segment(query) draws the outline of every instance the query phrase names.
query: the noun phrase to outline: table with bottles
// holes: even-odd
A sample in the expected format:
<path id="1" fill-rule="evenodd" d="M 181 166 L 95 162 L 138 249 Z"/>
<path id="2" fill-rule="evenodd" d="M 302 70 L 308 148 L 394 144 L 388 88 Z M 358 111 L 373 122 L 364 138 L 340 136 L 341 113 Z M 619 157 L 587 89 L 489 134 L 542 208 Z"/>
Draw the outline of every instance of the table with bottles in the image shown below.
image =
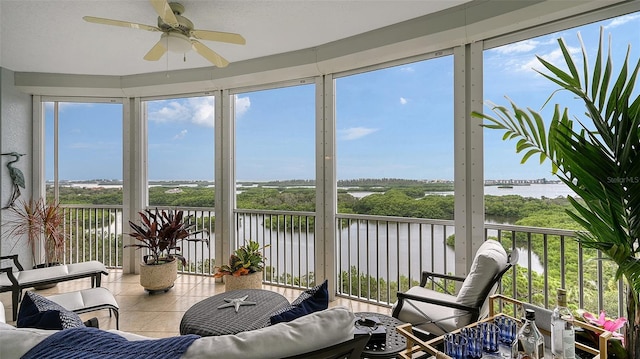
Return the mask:
<path id="1" fill-rule="evenodd" d="M 458 359 L 458 355 L 462 359 L 492 358 L 509 359 L 513 358 L 522 359 L 554 358 L 551 349 L 551 328 L 546 326 L 552 321 L 552 311 L 540 308 L 540 312 L 531 310 L 532 306 L 502 295 L 496 295 L 491 297 L 489 317 L 461 329 L 430 340 L 423 340 L 414 335 L 409 323 L 397 327 L 398 332 L 407 338 L 407 348 L 398 356 L 402 358 L 427 358 L 431 356 L 438 359 Z M 465 353 L 451 352 L 449 347 L 445 348 L 445 345 L 451 345 L 451 336 L 460 335 L 470 328 L 479 328 L 488 324 L 500 327 L 500 335 L 504 335 L 502 327 L 498 325 L 505 320 L 517 322 L 516 333 L 511 332 L 511 340 L 500 340 L 495 350 L 482 350 L 480 356 Z M 610 333 L 586 323 L 574 320 L 573 326 L 582 331 L 590 331 L 596 334 L 599 339 L 598 343 L 591 344 L 579 342 L 575 342 L 575 359 L 606 359 L 607 340 L 611 337 Z M 531 340 L 543 349 L 544 355 L 534 358 L 524 353 L 524 349 L 518 340 L 518 335 L 522 335 L 523 327 L 532 323 L 535 324 L 535 314 L 549 316 L 541 328 L 536 327 L 538 332 L 544 338 L 544 345 L 536 339 Z"/>

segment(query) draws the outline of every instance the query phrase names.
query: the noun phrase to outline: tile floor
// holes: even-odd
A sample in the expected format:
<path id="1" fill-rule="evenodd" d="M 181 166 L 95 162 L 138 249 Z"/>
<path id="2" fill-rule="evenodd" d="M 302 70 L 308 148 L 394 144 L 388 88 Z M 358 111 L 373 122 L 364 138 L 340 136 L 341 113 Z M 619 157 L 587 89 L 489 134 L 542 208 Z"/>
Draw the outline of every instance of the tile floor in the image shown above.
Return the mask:
<path id="1" fill-rule="evenodd" d="M 179 335 L 179 325 L 184 312 L 194 304 L 210 296 L 224 292 L 224 283 L 217 283 L 214 278 L 194 275 L 179 275 L 174 287 L 166 293 L 158 293 L 150 296 L 139 284 L 139 276 L 132 274 L 123 274 L 121 270 L 110 270 L 110 275 L 102 277 L 102 287 L 108 288 L 114 295 L 120 307 L 120 330 L 131 332 L 150 337 L 166 337 Z M 390 315 L 389 308 L 337 297 L 329 306 L 343 305 L 355 312 L 375 312 Z M 57 284 L 54 288 L 36 291 L 43 296 L 90 288 L 90 279 L 81 279 Z M 107 309 L 79 315 L 84 320 L 94 317 L 98 318 L 101 329 L 115 329 L 116 325 L 115 317 L 110 317 Z M 268 285 L 264 285 L 263 289 L 279 292 L 291 302 L 301 294 L 299 290 Z M 5 307 L 5 313 L 9 324 L 13 324 L 11 312 L 11 293 L 0 293 L 0 299 Z"/>

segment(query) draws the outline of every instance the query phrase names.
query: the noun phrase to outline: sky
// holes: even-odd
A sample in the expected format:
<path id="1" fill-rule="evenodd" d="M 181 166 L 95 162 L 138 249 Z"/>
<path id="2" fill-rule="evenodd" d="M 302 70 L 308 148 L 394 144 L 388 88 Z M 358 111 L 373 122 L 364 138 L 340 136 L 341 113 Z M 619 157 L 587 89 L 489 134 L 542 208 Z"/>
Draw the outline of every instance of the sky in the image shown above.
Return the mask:
<path id="1" fill-rule="evenodd" d="M 454 175 L 453 149 L 453 55 L 337 78 L 336 83 L 336 158 L 338 179 L 377 178 L 437 179 L 452 180 Z M 238 181 L 256 181 L 298 179 L 315 179 L 315 89 L 313 83 L 296 86 L 236 94 L 236 171 Z M 601 26 L 605 30 L 605 40 L 611 35 L 615 69 L 623 61 L 627 45 L 631 44 L 631 63 L 637 62 L 640 42 L 640 14 L 632 14 L 484 51 L 484 99 L 502 105 L 508 104 L 505 95 L 521 106 L 539 110 L 548 118 L 555 102 L 571 108 L 571 115 L 584 120 L 582 105 L 565 93 L 557 93 L 549 106 L 541 107 L 556 88 L 532 69 L 542 69 L 535 55 L 559 65 L 563 61 L 556 38 L 563 37 L 577 60 L 580 52 L 579 31 L 592 65 Z M 149 180 L 214 180 L 214 101 L 213 97 L 193 97 L 147 101 L 149 170 Z M 59 112 L 59 178 L 73 180 L 102 179 L 122 179 L 122 107 L 118 104 L 80 104 L 62 103 Z M 503 141 L 500 131 L 484 129 L 485 179 L 524 179 L 551 178 L 550 165 L 531 160 L 525 165 L 520 164 L 521 156 L 515 153 L 515 142 Z M 49 102 L 46 106 L 46 178 L 53 179 L 53 107 Z"/>

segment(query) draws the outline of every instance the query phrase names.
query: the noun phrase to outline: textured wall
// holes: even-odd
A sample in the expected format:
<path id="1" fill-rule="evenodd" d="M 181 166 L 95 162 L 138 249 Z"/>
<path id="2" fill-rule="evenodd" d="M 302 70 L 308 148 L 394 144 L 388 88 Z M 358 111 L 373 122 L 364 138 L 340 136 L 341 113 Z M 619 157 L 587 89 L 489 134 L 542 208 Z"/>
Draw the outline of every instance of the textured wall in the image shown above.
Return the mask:
<path id="1" fill-rule="evenodd" d="M 21 93 L 14 85 L 14 72 L 0 67 L 0 148 L 2 153 L 9 152 L 16 152 L 28 154 L 14 165 L 24 173 L 27 189 L 22 189 L 22 196 L 18 199 L 27 199 L 31 196 L 32 158 L 32 108 L 31 95 Z M 31 253 L 23 238 L 8 237 L 6 225 L 2 225 L 0 232 L 0 254 L 5 255 L 17 253 L 21 259 L 21 264 L 31 265 Z M 13 157 L 3 155 L 0 159 L 0 207 L 6 206 L 12 192 L 12 183 L 6 165 Z M 3 209 L 0 212 L 0 223 L 4 224 L 11 216 L 9 210 Z"/>

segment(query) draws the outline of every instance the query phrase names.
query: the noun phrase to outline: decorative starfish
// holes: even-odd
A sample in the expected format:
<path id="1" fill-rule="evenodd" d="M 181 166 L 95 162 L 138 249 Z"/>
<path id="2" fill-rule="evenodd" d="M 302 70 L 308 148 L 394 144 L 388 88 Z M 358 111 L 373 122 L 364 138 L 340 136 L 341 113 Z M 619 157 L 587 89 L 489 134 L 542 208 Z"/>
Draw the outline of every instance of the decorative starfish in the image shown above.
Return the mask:
<path id="1" fill-rule="evenodd" d="M 218 307 L 218 309 L 229 307 L 235 307 L 235 312 L 237 313 L 239 309 L 240 306 L 245 305 L 256 305 L 256 302 L 248 301 L 244 301 L 247 299 L 248 295 L 243 296 L 245 297 L 230 299 L 225 298 L 224 301 L 228 303 L 224 304 L 223 304 Z"/>

